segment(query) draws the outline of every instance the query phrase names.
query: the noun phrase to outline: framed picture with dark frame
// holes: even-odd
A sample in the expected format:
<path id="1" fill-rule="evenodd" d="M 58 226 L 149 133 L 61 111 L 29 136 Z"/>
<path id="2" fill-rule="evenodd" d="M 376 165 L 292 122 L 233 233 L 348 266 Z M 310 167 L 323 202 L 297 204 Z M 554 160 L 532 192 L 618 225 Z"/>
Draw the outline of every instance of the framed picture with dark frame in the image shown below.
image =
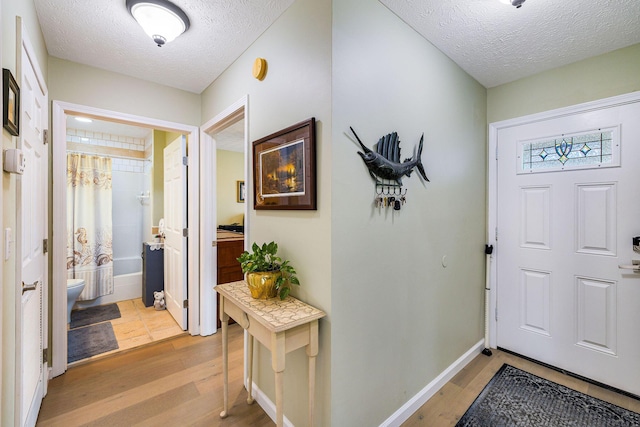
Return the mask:
<path id="1" fill-rule="evenodd" d="M 10 70 L 3 68 L 3 126 L 7 131 L 13 135 L 18 136 L 19 132 L 20 102 L 20 90 Z"/>
<path id="2" fill-rule="evenodd" d="M 237 186 L 236 190 L 237 194 L 237 203 L 245 203 L 245 194 L 246 196 L 245 182 L 243 181 L 238 180 L 237 182 Z"/>
<path id="3" fill-rule="evenodd" d="M 311 118 L 253 142 L 254 210 L 316 210 L 316 168 L 315 145 L 315 118 Z"/>

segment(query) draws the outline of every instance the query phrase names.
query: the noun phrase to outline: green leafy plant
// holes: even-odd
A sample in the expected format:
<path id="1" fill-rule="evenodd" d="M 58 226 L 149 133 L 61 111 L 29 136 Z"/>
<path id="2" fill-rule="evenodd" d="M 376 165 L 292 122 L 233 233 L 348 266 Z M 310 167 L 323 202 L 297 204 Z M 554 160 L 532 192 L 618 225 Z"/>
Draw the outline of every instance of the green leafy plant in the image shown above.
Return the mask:
<path id="1" fill-rule="evenodd" d="M 281 276 L 277 279 L 275 287 L 281 300 L 284 300 L 290 292 L 290 284 L 300 285 L 299 281 L 296 275 L 297 273 L 293 266 L 291 266 L 288 260 L 283 260 L 277 255 L 278 245 L 273 241 L 269 243 L 265 243 L 261 246 L 254 242 L 250 252 L 244 251 L 237 260 L 240 262 L 243 273 L 266 272 L 281 272 Z"/>

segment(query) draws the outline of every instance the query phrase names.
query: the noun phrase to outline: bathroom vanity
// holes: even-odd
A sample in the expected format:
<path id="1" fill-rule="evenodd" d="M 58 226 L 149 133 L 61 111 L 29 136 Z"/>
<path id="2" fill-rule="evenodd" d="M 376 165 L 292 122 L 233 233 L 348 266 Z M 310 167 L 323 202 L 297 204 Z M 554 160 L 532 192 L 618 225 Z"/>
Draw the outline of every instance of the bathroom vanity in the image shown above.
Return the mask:
<path id="1" fill-rule="evenodd" d="M 218 229 L 217 234 L 217 284 L 221 284 L 243 280 L 244 276 L 242 272 L 240 264 L 237 260 L 244 250 L 244 233 Z M 218 329 L 221 325 L 219 315 L 215 318 L 217 319 Z M 217 297 L 219 306 L 219 294 Z"/>
<path id="2" fill-rule="evenodd" d="M 244 234 L 230 231 L 217 230 L 217 283 L 219 284 L 232 282 L 242 280 L 243 276 L 240 264 L 237 260 L 244 250 Z"/>

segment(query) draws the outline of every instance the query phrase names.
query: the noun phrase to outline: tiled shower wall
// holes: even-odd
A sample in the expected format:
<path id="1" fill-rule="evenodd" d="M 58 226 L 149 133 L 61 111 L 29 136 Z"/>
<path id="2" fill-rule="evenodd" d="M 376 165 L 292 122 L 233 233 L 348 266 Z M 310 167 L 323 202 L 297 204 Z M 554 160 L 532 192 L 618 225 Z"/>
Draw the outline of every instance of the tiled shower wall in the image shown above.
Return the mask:
<path id="1" fill-rule="evenodd" d="M 124 137 L 105 133 L 93 132 L 68 128 L 67 129 L 67 142 L 81 143 L 89 145 L 107 147 L 125 149 L 144 152 L 145 148 L 148 144 L 147 140 L 143 138 Z"/>

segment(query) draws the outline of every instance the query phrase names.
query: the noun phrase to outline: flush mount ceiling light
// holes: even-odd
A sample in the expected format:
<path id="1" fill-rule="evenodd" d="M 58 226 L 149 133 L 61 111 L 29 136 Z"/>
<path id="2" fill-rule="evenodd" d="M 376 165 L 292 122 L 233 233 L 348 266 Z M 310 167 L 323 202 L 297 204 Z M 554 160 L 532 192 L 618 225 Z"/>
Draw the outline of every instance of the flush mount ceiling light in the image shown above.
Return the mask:
<path id="1" fill-rule="evenodd" d="M 514 6 L 519 9 L 526 0 L 500 0 L 501 2 L 501 3 L 509 5 L 509 4 Z"/>
<path id="2" fill-rule="evenodd" d="M 130 13 L 159 47 L 173 40 L 188 29 L 190 25 L 189 17 L 177 6 L 167 0 L 126 0 L 126 5 Z"/>
<path id="3" fill-rule="evenodd" d="M 74 120 L 81 122 L 87 123 L 91 123 L 92 121 L 92 119 L 86 117 L 78 116 L 74 118 L 76 119 Z"/>

